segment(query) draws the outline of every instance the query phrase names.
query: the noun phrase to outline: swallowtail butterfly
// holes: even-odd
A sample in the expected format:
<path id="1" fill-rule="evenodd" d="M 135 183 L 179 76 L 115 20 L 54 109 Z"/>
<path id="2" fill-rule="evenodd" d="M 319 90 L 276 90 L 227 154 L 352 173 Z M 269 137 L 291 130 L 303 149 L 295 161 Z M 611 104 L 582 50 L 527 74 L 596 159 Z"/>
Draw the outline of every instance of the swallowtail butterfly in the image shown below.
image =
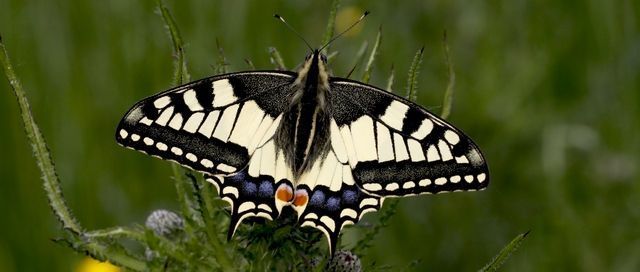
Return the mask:
<path id="1" fill-rule="evenodd" d="M 357 223 L 365 213 L 379 210 L 385 198 L 456 191 L 473 191 L 485 188 L 489 181 L 487 165 L 478 147 L 458 129 L 414 103 L 384 90 L 352 80 L 330 76 L 325 55 L 315 49 L 307 58 L 298 72 L 274 71 L 249 71 L 214 76 L 189 83 L 149 97 L 135 104 L 119 123 L 116 133 L 117 143 L 153 156 L 172 161 L 205 174 L 205 179 L 216 187 L 220 197 L 231 205 L 231 220 L 228 233 L 230 239 L 240 223 L 248 217 L 262 217 L 273 221 L 285 206 L 291 206 L 297 213 L 300 225 L 317 228 L 327 236 L 330 252 L 334 251 L 340 231 L 347 225 Z"/>

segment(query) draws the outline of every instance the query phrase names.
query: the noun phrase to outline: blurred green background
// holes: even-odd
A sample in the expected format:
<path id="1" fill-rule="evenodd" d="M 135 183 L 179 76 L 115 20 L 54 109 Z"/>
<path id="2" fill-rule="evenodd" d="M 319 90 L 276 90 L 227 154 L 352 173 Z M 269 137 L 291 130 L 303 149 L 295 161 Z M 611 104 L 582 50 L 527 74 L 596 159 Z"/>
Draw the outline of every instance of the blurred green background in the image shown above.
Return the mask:
<path id="1" fill-rule="evenodd" d="M 640 148 L 640 2 L 636 1 L 376 1 L 345 1 L 341 4 L 344 17 L 350 23 L 349 11 L 372 11 L 359 30 L 336 42 L 332 48 L 340 53 L 332 64 L 335 75 L 344 76 L 354 64 L 353 56 L 365 40 L 372 44 L 380 24 L 384 30 L 382 43 L 371 83 L 383 87 L 393 64 L 396 69 L 396 90 L 404 90 L 407 69 L 416 50 L 425 45 L 425 57 L 419 78 L 419 103 L 439 113 L 447 78 L 441 35 L 446 28 L 456 73 L 456 89 L 453 112 L 449 120 L 473 138 L 483 150 L 491 167 L 492 183 L 487 191 L 415 197 L 401 200 L 398 211 L 365 258 L 401 269 L 416 258 L 422 261 L 415 269 L 466 271 L 479 269 L 514 236 L 531 229 L 531 235 L 503 268 L 507 271 L 640 271 L 640 189 L 638 165 Z M 30 98 L 33 112 L 51 149 L 69 206 L 87 229 L 142 223 L 149 212 L 158 208 L 178 209 L 168 163 L 116 146 L 113 130 L 126 110 L 141 98 L 172 86 L 172 54 L 169 40 L 153 1 L 0 0 L 0 32 Z M 276 11 L 316 46 L 321 41 L 329 11 L 329 1 L 200 1 L 166 1 L 182 33 L 193 80 L 210 75 L 217 57 L 216 38 L 220 42 L 233 71 L 248 69 L 243 59 L 251 59 L 258 68 L 271 69 L 267 48 L 276 45 L 291 69 L 301 62 L 307 50 L 303 43 L 271 16 Z M 62 234 L 51 212 L 20 119 L 16 101 L 4 76 L 0 83 L 0 259 L 0 271 L 68 271 L 75 268 L 83 257 L 49 240 Z M 352 228 L 343 239 L 347 244 L 357 238 L 359 230 Z M 375 222 L 375 215 L 367 215 L 368 220 Z"/>

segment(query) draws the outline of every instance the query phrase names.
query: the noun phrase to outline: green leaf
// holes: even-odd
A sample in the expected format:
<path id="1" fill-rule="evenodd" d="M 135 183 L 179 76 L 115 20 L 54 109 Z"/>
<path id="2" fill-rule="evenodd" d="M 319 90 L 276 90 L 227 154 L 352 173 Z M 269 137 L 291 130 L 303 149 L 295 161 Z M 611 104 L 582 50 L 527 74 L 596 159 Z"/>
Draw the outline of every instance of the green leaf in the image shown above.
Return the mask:
<path id="1" fill-rule="evenodd" d="M 165 26 L 168 30 L 172 42 L 174 53 L 176 57 L 174 64 L 174 80 L 173 85 L 180 85 L 190 80 L 190 76 L 187 70 L 187 66 L 184 51 L 183 42 L 176 24 L 168 9 L 163 5 L 162 0 L 157 0 L 156 2 Z"/>
<path id="2" fill-rule="evenodd" d="M 391 70 L 390 74 L 387 80 L 386 90 L 391 93 L 393 92 L 393 90 L 392 88 L 394 83 L 395 77 L 395 69 L 393 64 L 392 63 Z"/>
<path id="3" fill-rule="evenodd" d="M 10 61 L 8 53 L 5 46 L 0 36 L 0 61 L 4 70 L 5 75 L 18 101 L 23 124 L 28 140 L 31 144 L 33 153 L 43 178 L 43 183 L 49 202 L 51 208 L 65 230 L 69 231 L 73 234 L 77 234 L 82 232 L 82 228 L 67 205 L 62 193 L 61 184 L 56 171 L 54 163 L 45 140 L 32 114 L 29 102 L 24 91 L 21 83 L 16 74 Z"/>
<path id="4" fill-rule="evenodd" d="M 374 60 L 378 53 L 379 47 L 381 40 L 381 27 L 379 27 L 377 37 L 368 60 L 365 66 L 364 73 L 362 78 L 362 82 L 367 83 L 369 82 L 371 74 L 371 72 Z"/>
<path id="5" fill-rule="evenodd" d="M 406 98 L 413 102 L 417 102 L 417 91 L 418 77 L 420 66 L 422 62 L 424 50 L 424 45 L 420 50 L 419 49 L 414 57 L 408 73 L 408 80 L 406 92 Z"/>
<path id="6" fill-rule="evenodd" d="M 368 43 L 369 42 L 365 41 L 363 43 L 356 54 L 355 58 L 354 59 L 353 65 L 351 69 L 348 73 L 345 78 L 350 78 L 350 77 L 357 68 L 358 66 L 362 61 L 364 57 L 364 55 L 368 47 Z"/>
<path id="7" fill-rule="evenodd" d="M 331 7 L 327 24 L 324 36 L 323 35 L 322 44 L 323 46 L 329 42 L 333 36 L 334 35 L 335 27 L 335 23 L 337 11 L 339 9 L 341 0 L 333 0 L 331 4 Z M 329 49 L 330 45 L 323 49 L 323 53 L 325 53 L 329 51 Z"/>
<path id="8" fill-rule="evenodd" d="M 487 265 L 480 270 L 483 272 L 488 271 L 492 272 L 498 270 L 510 256 L 514 252 L 516 251 L 521 244 L 526 238 L 531 231 L 526 232 L 518 235 L 495 256 Z"/>
<path id="9" fill-rule="evenodd" d="M 445 92 L 443 100 L 443 108 L 440 117 L 444 119 L 448 118 L 451 112 L 452 107 L 454 90 L 455 82 L 455 72 L 453 66 L 453 64 L 450 59 L 450 52 L 447 41 L 447 35 L 445 30 L 443 37 L 443 44 L 445 59 L 446 64 L 448 73 L 448 83 Z"/>
<path id="10" fill-rule="evenodd" d="M 273 65 L 274 65 L 276 70 L 286 71 L 287 70 L 282 57 L 278 50 L 274 47 L 269 47 L 270 60 Z"/>
<path id="11" fill-rule="evenodd" d="M 216 46 L 218 53 L 218 59 L 217 59 L 214 71 L 218 74 L 224 74 L 228 73 L 228 68 L 229 64 L 227 60 L 223 49 L 218 39 L 216 37 Z"/>

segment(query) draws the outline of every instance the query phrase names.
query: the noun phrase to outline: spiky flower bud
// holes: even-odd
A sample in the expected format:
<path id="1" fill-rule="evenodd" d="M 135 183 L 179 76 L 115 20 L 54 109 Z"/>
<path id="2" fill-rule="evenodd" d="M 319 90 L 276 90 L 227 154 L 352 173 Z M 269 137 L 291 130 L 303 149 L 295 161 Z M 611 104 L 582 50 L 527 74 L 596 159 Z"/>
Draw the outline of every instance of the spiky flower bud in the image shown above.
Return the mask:
<path id="1" fill-rule="evenodd" d="M 183 230 L 184 226 L 184 220 L 177 214 L 171 211 L 159 209 L 152 212 L 147 218 L 145 224 L 148 228 L 152 230 L 156 235 L 165 237 L 172 238 Z"/>
<path id="2" fill-rule="evenodd" d="M 361 262 L 358 256 L 349 251 L 337 251 L 334 256 L 329 265 L 327 271 L 340 272 L 360 272 L 362 269 Z"/>

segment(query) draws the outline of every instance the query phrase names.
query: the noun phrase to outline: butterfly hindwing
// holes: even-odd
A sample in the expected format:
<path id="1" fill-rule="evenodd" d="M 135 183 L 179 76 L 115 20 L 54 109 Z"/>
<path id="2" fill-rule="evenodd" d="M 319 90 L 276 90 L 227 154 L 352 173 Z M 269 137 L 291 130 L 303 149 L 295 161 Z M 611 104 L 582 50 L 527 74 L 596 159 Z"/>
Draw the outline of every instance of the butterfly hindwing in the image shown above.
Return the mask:
<path id="1" fill-rule="evenodd" d="M 300 222 L 301 226 L 310 226 L 321 230 L 325 235 L 328 241 L 330 252 L 335 252 L 339 234 L 344 226 L 357 223 L 365 213 L 380 210 L 383 200 L 377 196 L 371 195 L 363 191 L 355 184 L 349 164 L 345 161 L 340 161 L 333 151 L 329 151 L 326 157 L 316 161 L 308 173 L 302 176 L 296 190 L 304 192 L 308 199 L 305 206 L 297 207 Z"/>
<path id="2" fill-rule="evenodd" d="M 331 107 L 335 124 L 331 128 L 332 145 L 338 157 L 346 157 L 352 169 L 355 182 L 366 192 L 380 196 L 401 196 L 462 190 L 480 190 L 488 185 L 488 171 L 486 163 L 480 151 L 472 141 L 458 129 L 410 101 L 374 87 L 353 81 L 333 78 L 331 82 Z"/>
<path id="3" fill-rule="evenodd" d="M 264 139 L 252 155 L 247 166 L 241 170 L 235 173 L 226 175 L 206 176 L 206 180 L 213 184 L 217 189 L 221 198 L 229 203 L 231 207 L 231 219 L 228 234 L 229 239 L 233 236 L 240 223 L 245 219 L 251 217 L 261 217 L 271 220 L 275 219 L 280 213 L 283 206 L 288 204 L 281 201 L 275 198 L 277 189 L 282 186 L 290 189 L 289 193 L 293 192 L 292 174 L 285 161 L 281 150 L 277 150 L 272 137 Z M 279 122 L 275 122 L 271 127 L 277 127 Z"/>
<path id="4" fill-rule="evenodd" d="M 133 106 L 121 121 L 116 132 L 116 140 L 123 146 L 135 149 L 160 158 L 174 161 L 198 171 L 211 174 L 233 173 L 247 165 L 251 155 L 264 137 L 271 137 L 266 133 L 273 132 L 272 125 L 287 105 L 285 101 L 288 94 L 288 87 L 295 74 L 280 72 L 245 72 L 211 77 L 184 85 L 158 94 L 145 99 Z"/>

